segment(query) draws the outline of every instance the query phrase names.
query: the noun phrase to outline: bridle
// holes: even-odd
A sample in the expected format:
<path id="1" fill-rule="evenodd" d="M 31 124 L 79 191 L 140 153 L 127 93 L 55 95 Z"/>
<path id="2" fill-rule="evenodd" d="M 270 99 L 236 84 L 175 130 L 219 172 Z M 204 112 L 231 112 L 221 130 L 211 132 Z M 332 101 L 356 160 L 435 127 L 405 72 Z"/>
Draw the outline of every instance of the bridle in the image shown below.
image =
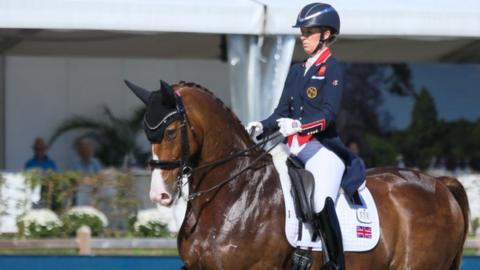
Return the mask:
<path id="1" fill-rule="evenodd" d="M 150 126 L 144 118 L 145 126 L 152 131 L 156 130 L 162 126 L 167 126 L 176 121 L 180 121 L 181 145 L 181 156 L 179 160 L 150 160 L 149 164 L 152 169 L 172 170 L 175 169 L 180 168 L 176 177 L 176 185 L 178 196 L 182 197 L 182 187 L 190 182 L 191 175 L 199 170 L 211 167 L 214 167 L 241 156 L 248 152 L 253 150 L 260 146 L 263 147 L 270 141 L 281 135 L 281 134 L 266 137 L 259 142 L 245 149 L 236 152 L 222 159 L 218 160 L 192 168 L 189 158 L 188 128 L 190 127 L 188 119 L 181 97 L 175 94 L 176 110 L 170 113 L 162 119 L 163 120 L 154 126 Z M 277 145 L 282 141 L 279 141 L 267 150 L 252 161 L 249 165 L 233 175 L 208 189 L 194 192 L 188 196 L 188 200 L 192 200 L 201 195 L 216 189 L 220 187 L 234 179 L 242 173 L 251 168 L 262 158 L 267 154 Z M 191 129 L 195 137 L 195 135 L 193 128 L 191 128 Z"/>
<path id="2" fill-rule="evenodd" d="M 187 132 L 188 124 L 184 106 L 180 96 L 175 95 L 176 106 L 176 110 L 170 113 L 163 118 L 159 123 L 154 126 L 150 126 L 144 117 L 144 123 L 146 127 L 152 131 L 156 130 L 162 126 L 167 126 L 174 122 L 179 120 L 181 124 L 180 126 L 181 138 L 181 155 L 180 160 L 150 160 L 149 163 L 150 167 L 156 169 L 168 170 L 172 170 L 177 168 L 181 168 L 180 169 L 176 177 L 176 182 L 178 191 L 180 197 L 182 194 L 183 179 L 187 179 L 187 182 L 193 172 L 189 160 L 189 149 L 188 136 Z"/>

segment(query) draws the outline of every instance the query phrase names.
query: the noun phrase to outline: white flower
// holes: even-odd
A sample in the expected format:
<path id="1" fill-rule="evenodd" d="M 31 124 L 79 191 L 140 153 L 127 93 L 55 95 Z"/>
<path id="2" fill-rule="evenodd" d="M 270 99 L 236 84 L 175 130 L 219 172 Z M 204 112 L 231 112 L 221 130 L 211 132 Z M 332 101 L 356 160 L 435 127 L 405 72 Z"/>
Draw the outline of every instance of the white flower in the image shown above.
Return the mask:
<path id="1" fill-rule="evenodd" d="M 50 231 L 54 230 L 55 228 L 59 228 L 63 225 L 57 215 L 52 211 L 48 209 L 31 209 L 24 215 L 18 218 L 17 222 L 23 223 L 25 229 L 23 234 L 26 236 L 31 236 L 31 229 L 34 232 L 38 232 L 42 231 L 42 228 Z"/>
<path id="2" fill-rule="evenodd" d="M 107 218 L 102 212 L 95 208 L 90 206 L 78 206 L 72 208 L 65 213 L 67 215 L 85 215 L 97 217 L 100 219 L 104 227 L 108 226 L 108 220 Z"/>
<path id="3" fill-rule="evenodd" d="M 162 224 L 166 225 L 169 221 L 169 217 L 157 209 L 155 208 L 150 208 L 152 209 L 147 209 L 139 211 L 137 215 L 137 219 L 134 225 L 135 230 L 138 231 L 140 226 L 150 227 L 151 224 Z"/>
<path id="4" fill-rule="evenodd" d="M 42 226 L 47 227 L 51 226 L 53 227 L 62 226 L 62 223 L 56 214 L 52 211 L 48 209 L 30 209 L 26 214 L 19 218 L 19 221 L 24 223 L 24 224 L 26 228 L 32 223 L 38 226 Z"/>

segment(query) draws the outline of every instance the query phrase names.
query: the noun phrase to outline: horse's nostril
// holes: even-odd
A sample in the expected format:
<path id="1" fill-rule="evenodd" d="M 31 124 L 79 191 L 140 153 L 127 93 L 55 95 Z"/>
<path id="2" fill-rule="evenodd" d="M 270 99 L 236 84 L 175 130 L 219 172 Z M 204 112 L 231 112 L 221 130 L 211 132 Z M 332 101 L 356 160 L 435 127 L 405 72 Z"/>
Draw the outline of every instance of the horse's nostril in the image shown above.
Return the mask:
<path id="1" fill-rule="evenodd" d="M 172 201 L 172 196 L 169 194 L 165 192 L 155 193 L 157 192 L 152 192 L 150 195 L 151 200 L 156 203 L 159 203 L 163 205 L 167 205 L 171 203 Z"/>

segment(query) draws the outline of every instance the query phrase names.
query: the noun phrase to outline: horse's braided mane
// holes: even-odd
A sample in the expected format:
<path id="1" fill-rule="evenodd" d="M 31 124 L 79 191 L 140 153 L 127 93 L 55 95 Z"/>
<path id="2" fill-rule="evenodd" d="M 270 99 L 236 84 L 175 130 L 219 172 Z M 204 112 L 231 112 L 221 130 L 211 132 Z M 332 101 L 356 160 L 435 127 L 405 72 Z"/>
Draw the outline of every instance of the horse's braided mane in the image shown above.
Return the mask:
<path id="1" fill-rule="evenodd" d="M 225 105 L 225 104 L 222 100 L 215 96 L 215 94 L 206 88 L 200 85 L 193 82 L 189 82 L 181 81 L 177 84 L 181 87 L 193 87 L 203 91 L 211 96 L 215 101 L 219 103 L 220 106 L 228 112 L 229 112 L 230 116 L 236 124 L 237 124 L 241 127 L 243 127 L 243 125 L 236 115 L 233 112 L 229 107 Z"/>

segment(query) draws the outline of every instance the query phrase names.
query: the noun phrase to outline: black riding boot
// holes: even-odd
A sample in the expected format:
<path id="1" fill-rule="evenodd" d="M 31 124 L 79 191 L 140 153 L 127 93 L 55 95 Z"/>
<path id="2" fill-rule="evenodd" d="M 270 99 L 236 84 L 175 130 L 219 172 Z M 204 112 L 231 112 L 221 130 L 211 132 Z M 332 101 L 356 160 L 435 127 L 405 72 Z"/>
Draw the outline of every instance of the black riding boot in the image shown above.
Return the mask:
<path id="1" fill-rule="evenodd" d="M 329 197 L 325 201 L 324 209 L 319 213 L 315 214 L 315 225 L 322 240 L 323 248 L 324 252 L 325 264 L 321 268 L 321 270 L 345 270 L 345 263 L 343 249 L 342 237 L 339 222 L 336 213 L 333 200 Z"/>

